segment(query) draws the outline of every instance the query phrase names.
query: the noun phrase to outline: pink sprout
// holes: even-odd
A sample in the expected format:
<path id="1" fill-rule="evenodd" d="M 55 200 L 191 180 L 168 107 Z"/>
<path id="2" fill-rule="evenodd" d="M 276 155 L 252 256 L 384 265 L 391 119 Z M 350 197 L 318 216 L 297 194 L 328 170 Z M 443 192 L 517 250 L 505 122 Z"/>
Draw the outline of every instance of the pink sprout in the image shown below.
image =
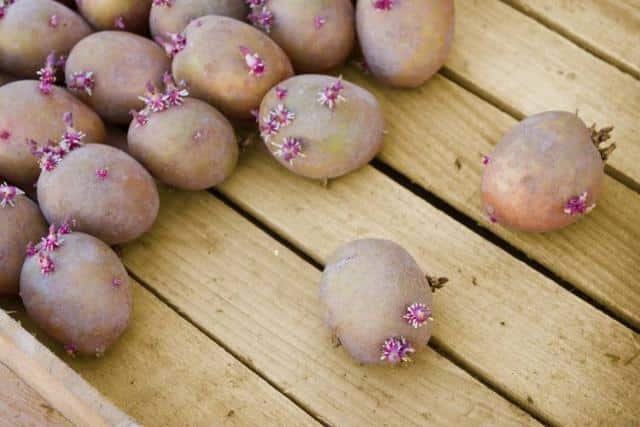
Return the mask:
<path id="1" fill-rule="evenodd" d="M 266 4 L 267 0 L 246 0 L 247 6 L 248 4 L 251 8 L 255 8 L 264 6 Z"/>
<path id="2" fill-rule="evenodd" d="M 581 195 L 572 197 L 565 203 L 564 213 L 571 216 L 588 213 L 595 207 L 595 203 L 589 206 L 587 204 L 588 193 L 584 191 Z"/>
<path id="3" fill-rule="evenodd" d="M 279 128 L 278 123 L 270 117 L 265 117 L 264 122 L 260 127 L 261 136 L 265 142 L 268 142 L 271 136 L 278 134 Z"/>
<path id="4" fill-rule="evenodd" d="M 251 23 L 256 27 L 261 29 L 267 33 L 270 33 L 272 27 L 274 22 L 274 14 L 267 6 L 263 6 L 260 10 L 258 7 L 253 8 L 248 18 Z"/>
<path id="5" fill-rule="evenodd" d="M 63 154 L 60 149 L 52 140 L 48 140 L 47 144 L 41 147 L 38 146 L 37 142 L 31 139 L 27 139 L 27 143 L 30 147 L 31 152 L 35 157 L 39 159 L 39 164 L 42 171 L 52 171 L 57 165 L 63 156 Z"/>
<path id="6" fill-rule="evenodd" d="M 70 112 L 65 112 L 63 116 L 63 120 L 66 126 L 66 128 L 61 139 L 60 144 L 61 148 L 66 151 L 63 155 L 80 147 L 83 145 L 82 141 L 86 135 L 82 131 L 76 130 L 73 126 L 73 114 Z"/>
<path id="7" fill-rule="evenodd" d="M 56 83 L 56 69 L 57 63 L 55 53 L 51 52 L 47 57 L 46 61 L 45 66 L 38 71 L 37 74 L 39 77 L 40 83 L 39 88 L 42 94 L 48 95 L 51 91 L 52 86 Z"/>
<path id="8" fill-rule="evenodd" d="M 279 86 L 276 86 L 275 90 L 277 98 L 280 100 L 283 100 L 288 94 L 288 90 Z"/>
<path id="9" fill-rule="evenodd" d="M 138 127 L 145 126 L 148 122 L 148 118 L 149 114 L 147 110 L 142 110 L 139 112 L 135 110 L 130 110 L 129 114 L 131 115 L 136 124 L 135 126 Z"/>
<path id="10" fill-rule="evenodd" d="M 66 235 L 71 233 L 72 231 L 72 227 L 75 227 L 75 220 L 71 219 L 66 219 L 68 220 L 63 221 L 58 228 L 58 231 L 57 231 L 59 235 Z"/>
<path id="11" fill-rule="evenodd" d="M 0 133 L 0 140 L 7 140 L 10 138 L 11 134 L 8 130 L 1 130 Z"/>
<path id="12" fill-rule="evenodd" d="M 305 156 L 302 152 L 302 144 L 301 139 L 297 138 L 289 137 L 285 137 L 282 144 L 274 144 L 277 148 L 275 155 L 281 158 L 290 164 L 292 164 L 294 159 Z"/>
<path id="13" fill-rule="evenodd" d="M 401 362 L 410 362 L 411 360 L 408 355 L 415 352 L 415 351 L 404 337 L 400 336 L 401 337 L 393 337 L 386 339 L 381 349 L 381 358 L 379 358 L 392 364 L 397 364 Z"/>
<path id="14" fill-rule="evenodd" d="M 78 71 L 80 72 L 75 72 L 71 75 L 68 87 L 73 90 L 84 91 L 87 95 L 92 96 L 92 92 L 94 88 L 95 84 L 95 79 L 93 71 Z"/>
<path id="15" fill-rule="evenodd" d="M 77 348 L 73 343 L 69 343 L 64 345 L 64 351 L 69 355 L 73 357 L 77 354 Z"/>
<path id="16" fill-rule="evenodd" d="M 50 257 L 42 252 L 40 252 L 39 255 L 39 260 L 40 270 L 43 275 L 48 275 L 54 272 L 55 270 L 55 266 L 53 262 Z"/>
<path id="17" fill-rule="evenodd" d="M 104 181 L 108 176 L 108 168 L 104 167 L 96 170 L 96 176 L 99 180 Z"/>
<path id="18" fill-rule="evenodd" d="M 482 163 L 484 166 L 488 165 L 490 161 L 490 157 L 485 155 L 482 158 Z"/>
<path id="19" fill-rule="evenodd" d="M 270 116 L 275 120 L 278 125 L 279 129 L 286 126 L 290 125 L 295 118 L 295 114 L 289 110 L 286 106 L 282 104 L 278 104 L 276 108 L 270 112 Z"/>
<path id="20" fill-rule="evenodd" d="M 38 253 L 39 249 L 31 242 L 30 241 L 27 245 L 26 252 L 27 257 L 32 257 L 36 255 Z"/>
<path id="21" fill-rule="evenodd" d="M 327 107 L 331 110 L 334 110 L 337 104 L 346 100 L 342 95 L 342 93 L 344 90 L 344 86 L 342 82 L 342 77 L 339 77 L 335 82 L 328 86 L 322 91 L 318 95 L 318 102 L 323 105 Z"/>
<path id="22" fill-rule="evenodd" d="M 173 3 L 173 0 L 153 0 L 153 4 L 157 6 L 166 7 L 171 7 Z"/>
<path id="23" fill-rule="evenodd" d="M 327 20 L 327 17 L 318 15 L 314 17 L 314 27 L 317 29 L 319 29 L 326 24 Z"/>
<path id="24" fill-rule="evenodd" d="M 187 40 L 185 35 L 181 33 L 167 33 L 168 40 L 160 38 L 156 38 L 157 42 L 162 45 L 165 51 L 170 58 L 173 58 L 185 48 L 187 43 Z"/>
<path id="25" fill-rule="evenodd" d="M 0 184 L 0 208 L 4 208 L 8 206 L 11 207 L 15 207 L 15 197 L 26 194 L 16 187 L 9 185 L 5 182 L 6 183 Z"/>
<path id="26" fill-rule="evenodd" d="M 189 92 L 187 90 L 185 81 L 181 81 L 176 83 L 173 77 L 169 72 L 165 72 L 163 79 L 165 86 L 165 92 L 163 97 L 166 107 L 169 108 L 175 106 L 179 106 L 183 104 L 185 97 L 189 96 Z"/>
<path id="27" fill-rule="evenodd" d="M 114 27 L 118 29 L 124 30 L 126 27 L 124 17 L 120 16 L 119 16 L 114 19 Z"/>
<path id="28" fill-rule="evenodd" d="M 406 308 L 406 313 L 403 317 L 413 328 L 417 328 L 421 327 L 427 323 L 427 321 L 432 320 L 432 310 L 424 304 L 420 303 L 414 303 Z"/>
<path id="29" fill-rule="evenodd" d="M 6 14 L 9 6 L 13 4 L 16 1 L 14 0 L 0 0 L 0 19 L 2 19 Z"/>
<path id="30" fill-rule="evenodd" d="M 53 251 L 60 247 L 62 240 L 57 230 L 56 229 L 55 225 L 51 224 L 49 228 L 49 232 L 47 236 L 41 239 L 42 250 L 49 252 Z"/>
<path id="31" fill-rule="evenodd" d="M 160 112 L 166 110 L 167 106 L 164 99 L 164 94 L 158 91 L 153 83 L 149 81 L 146 85 L 146 92 L 144 96 L 140 96 L 139 99 L 145 103 L 145 108 L 151 112 Z"/>
<path id="32" fill-rule="evenodd" d="M 259 110 L 258 108 L 254 108 L 250 110 L 250 114 L 254 117 L 257 123 L 259 123 Z"/>
<path id="33" fill-rule="evenodd" d="M 372 0 L 372 3 L 375 9 L 381 11 L 388 11 L 392 9 L 394 5 L 394 0 Z"/>
<path id="34" fill-rule="evenodd" d="M 58 16 L 54 14 L 50 17 L 48 22 L 49 26 L 53 28 L 57 28 L 58 24 L 59 24 L 59 20 Z"/>
<path id="35" fill-rule="evenodd" d="M 115 288 L 119 288 L 121 287 L 123 283 L 121 279 L 116 277 L 114 277 L 112 281 L 112 286 Z"/>
<path id="36" fill-rule="evenodd" d="M 264 62 L 258 54 L 243 46 L 239 47 L 241 52 L 244 57 L 245 62 L 249 69 L 249 74 L 257 77 L 261 77 L 265 71 L 265 66 Z"/>

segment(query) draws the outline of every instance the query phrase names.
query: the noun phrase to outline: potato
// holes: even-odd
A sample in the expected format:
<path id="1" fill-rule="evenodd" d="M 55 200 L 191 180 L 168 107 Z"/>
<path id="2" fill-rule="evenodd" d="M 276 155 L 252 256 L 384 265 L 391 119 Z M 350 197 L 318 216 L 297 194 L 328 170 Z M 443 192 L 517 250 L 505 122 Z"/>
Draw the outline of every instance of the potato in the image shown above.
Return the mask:
<path id="1" fill-rule="evenodd" d="M 20 272 L 24 261 L 28 242 L 37 241 L 46 234 L 46 224 L 36 204 L 29 199 L 22 191 L 15 187 L 0 183 L 0 296 L 17 295 L 19 290 L 19 282 Z"/>
<path id="2" fill-rule="evenodd" d="M 79 11 L 91 24 L 95 28 L 99 30 L 122 30 L 145 35 L 148 31 L 148 24 L 150 11 L 153 0 L 83 0 L 77 1 Z"/>
<path id="3" fill-rule="evenodd" d="M 170 62 L 162 48 L 152 41 L 130 33 L 111 31 L 106 31 L 92 34 L 76 45 L 69 55 L 65 72 L 67 86 L 79 97 L 93 108 L 105 121 L 115 124 L 128 125 L 130 120 L 129 110 L 142 108 L 143 104 L 138 98 L 145 90 L 145 85 L 149 81 L 156 85 L 161 85 L 163 73 L 170 68 Z M 83 84 L 82 78 L 87 73 L 92 73 L 88 84 Z"/>
<path id="4" fill-rule="evenodd" d="M 198 99 L 184 99 L 183 104 L 149 116 L 147 124 L 141 126 L 134 120 L 129 128 L 128 137 L 130 154 L 139 161 L 157 178 L 167 184 L 186 190 L 201 190 L 215 186 L 228 177 L 234 169 L 238 159 L 238 147 L 232 126 L 225 117 L 214 108 Z"/>
<path id="5" fill-rule="evenodd" d="M 306 177 L 324 180 L 341 176 L 365 165 L 378 153 L 383 143 L 384 120 L 380 106 L 374 96 L 366 90 L 356 85 L 331 76 L 315 75 L 299 75 L 283 82 L 267 93 L 260 107 L 259 119 L 262 137 L 273 156 L 283 165 L 295 173 Z"/>
<path id="6" fill-rule="evenodd" d="M 53 227 L 46 239 L 47 245 L 41 243 L 34 254 L 27 258 L 22 269 L 20 279 L 20 294 L 28 314 L 46 333 L 63 344 L 68 353 L 100 356 L 116 341 L 128 325 L 132 310 L 132 292 L 127 273 L 114 251 L 103 242 L 87 234 L 75 232 L 67 234 Z"/>
<path id="7" fill-rule="evenodd" d="M 399 87 L 417 87 L 430 78 L 444 63 L 449 53 L 453 41 L 454 29 L 454 0 L 380 0 L 370 1 L 366 0 L 357 2 L 356 18 L 358 38 L 368 67 L 377 78 L 387 84 Z"/>
<path id="8" fill-rule="evenodd" d="M 6 7 L 4 18 L 0 18 L 0 70 L 25 78 L 35 78 L 37 72 L 45 62 L 47 55 L 53 51 L 59 54 L 67 54 L 75 44 L 92 32 L 89 25 L 77 14 L 63 5 L 52 0 L 20 0 Z"/>
<path id="9" fill-rule="evenodd" d="M 50 171 L 43 171 L 38 181 L 37 192 L 38 202 L 45 217 L 49 223 L 58 223 L 72 217 L 76 222 L 76 229 L 95 236 L 111 245 L 128 242 L 138 237 L 152 227 L 158 212 L 159 200 L 157 188 L 153 179 L 141 165 L 126 153 L 113 147 L 105 145 L 92 144 L 80 147 L 70 152 Z"/>
<path id="10" fill-rule="evenodd" d="M 77 129 L 85 133 L 87 142 L 100 143 L 105 141 L 106 133 L 104 125 L 97 114 L 62 88 L 53 86 L 49 95 L 42 94 L 39 89 L 39 82 L 34 80 L 24 80 L 11 83 L 0 87 L 0 175 L 29 192 L 35 183 L 40 173 L 37 160 L 32 154 L 26 140 L 32 139 L 42 146 L 49 140 L 58 141 L 65 131 L 66 126 L 62 119 L 65 112 L 72 112 Z"/>
<path id="11" fill-rule="evenodd" d="M 244 0 L 160 0 L 152 5 L 150 16 L 150 26 L 152 37 L 162 37 L 169 33 L 180 33 L 193 19 L 208 15 L 216 15 L 227 16 L 238 20 L 242 20 L 247 16 L 248 10 Z"/>
<path id="12" fill-rule="evenodd" d="M 394 242 L 380 239 L 364 239 L 351 242 L 336 250 L 328 259 L 320 284 L 320 297 L 325 310 L 325 320 L 333 335 L 356 361 L 367 364 L 389 363 L 396 364 L 409 361 L 411 354 L 425 347 L 432 333 L 432 292 L 429 281 L 410 254 Z"/>
<path id="13" fill-rule="evenodd" d="M 0 86 L 11 82 L 17 80 L 15 77 L 5 73 L 0 72 Z"/>
<path id="14" fill-rule="evenodd" d="M 227 115 L 239 119 L 252 117 L 251 110 L 257 108 L 266 92 L 279 82 L 293 75 L 292 66 L 285 54 L 269 37 L 249 25 L 230 18 L 211 15 L 193 20 L 185 29 L 186 46 L 175 55 L 172 66 L 173 74 L 177 80 L 184 80 L 188 83 L 190 92 L 194 97 L 207 101 Z"/>
<path id="15" fill-rule="evenodd" d="M 291 60 L 296 71 L 300 73 L 321 72 L 337 67 L 343 63 L 351 52 L 355 42 L 354 9 L 350 0 L 270 0 L 264 5 L 253 7 L 249 19 L 254 25 L 267 33 L 284 50 Z"/>
<path id="16" fill-rule="evenodd" d="M 615 145 L 602 149 L 601 144 L 608 139 L 611 127 L 600 132 L 587 128 L 576 114 L 562 111 L 551 111 L 534 115 L 523 120 L 507 133 L 490 156 L 485 159 L 486 166 L 482 182 L 482 193 L 484 209 L 490 220 L 515 229 L 540 232 L 556 230 L 574 223 L 594 207 L 602 189 L 604 174 L 604 161 Z"/>

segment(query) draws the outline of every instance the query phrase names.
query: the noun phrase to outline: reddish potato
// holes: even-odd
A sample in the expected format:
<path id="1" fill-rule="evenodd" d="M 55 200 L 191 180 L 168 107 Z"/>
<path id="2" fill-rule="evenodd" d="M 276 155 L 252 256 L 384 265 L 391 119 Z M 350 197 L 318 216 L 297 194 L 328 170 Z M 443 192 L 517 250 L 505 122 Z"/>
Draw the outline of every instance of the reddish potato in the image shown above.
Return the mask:
<path id="1" fill-rule="evenodd" d="M 153 0 L 83 0 L 77 2 L 80 13 L 91 23 L 93 27 L 99 30 L 124 30 L 135 33 L 144 34 L 148 33 L 148 25 L 150 9 Z"/>
<path id="2" fill-rule="evenodd" d="M 411 354 L 425 347 L 432 333 L 432 293 L 430 282 L 411 256 L 402 247 L 388 240 L 376 239 L 364 239 L 351 242 L 341 247 L 329 257 L 320 282 L 320 296 L 325 309 L 325 320 L 333 335 L 356 361 L 368 364 L 386 363 L 395 364 L 408 361 Z"/>
<path id="3" fill-rule="evenodd" d="M 293 75 L 292 66 L 285 54 L 269 37 L 249 25 L 230 18 L 211 15 L 193 20 L 185 29 L 186 45 L 175 56 L 172 67 L 175 78 L 187 82 L 193 96 L 211 103 L 227 115 L 236 118 L 251 118 L 251 110 L 258 107 L 263 97 L 268 90 L 279 82 Z"/>
<path id="4" fill-rule="evenodd" d="M 150 17 L 150 26 L 152 37 L 161 37 L 165 36 L 169 33 L 180 33 L 193 19 L 208 15 L 214 15 L 227 16 L 239 20 L 243 20 L 247 13 L 248 9 L 244 0 L 163 0 L 165 1 L 156 2 L 152 5 Z"/>
<path id="5" fill-rule="evenodd" d="M 25 257 L 27 245 L 30 241 L 36 241 L 46 234 L 46 224 L 36 204 L 29 199 L 20 189 L 6 184 L 0 184 L 0 296 L 13 295 L 18 295 L 20 273 Z"/>
<path id="6" fill-rule="evenodd" d="M 127 273 L 118 257 L 109 246 L 92 236 L 75 232 L 68 234 L 68 230 L 57 230 L 53 227 L 44 241 L 37 247 L 32 249 L 32 255 L 25 261 L 20 278 L 20 294 L 29 315 L 45 332 L 64 345 L 67 353 L 100 356 L 115 342 L 128 325 L 132 309 L 132 292 Z"/>
<path id="7" fill-rule="evenodd" d="M 45 217 L 49 223 L 59 223 L 68 218 L 75 218 L 77 230 L 91 234 L 110 244 L 124 243 L 133 240 L 151 228 L 157 215 L 159 206 L 159 198 L 156 185 L 149 173 L 136 161 L 126 153 L 111 146 L 93 144 L 80 147 L 66 154 L 52 170 L 43 172 L 38 181 L 37 191 L 38 201 Z"/>
<path id="8" fill-rule="evenodd" d="M 38 81 L 26 80 L 11 83 L 0 87 L 0 175 L 28 191 L 33 187 L 40 173 L 37 161 L 30 152 L 30 146 L 25 142 L 28 138 L 36 141 L 41 145 L 49 140 L 57 140 L 65 132 L 66 127 L 62 119 L 64 113 L 70 111 L 74 116 L 77 128 L 86 134 L 87 141 L 93 143 L 104 143 L 106 135 L 105 126 L 97 114 L 62 88 L 52 86 L 48 95 L 41 93 Z"/>
<path id="9" fill-rule="evenodd" d="M 265 5 L 258 5 L 253 7 L 249 19 L 254 25 L 269 34 L 272 39 L 285 51 L 291 60 L 297 72 L 305 73 L 326 71 L 342 64 L 351 52 L 355 41 L 354 16 L 354 9 L 350 0 L 268 0 Z"/>
<path id="10" fill-rule="evenodd" d="M 593 208 L 601 191 L 604 174 L 604 160 L 614 147 L 600 148 L 600 144 L 608 139 L 610 128 L 600 132 L 590 129 L 573 113 L 558 111 L 551 111 L 532 116 L 522 121 L 506 134 L 491 156 L 484 159 L 486 166 L 482 183 L 482 191 L 484 210 L 492 221 L 520 230 L 544 232 L 563 228 L 573 223 Z"/>
<path id="11" fill-rule="evenodd" d="M 0 69 L 20 77 L 30 78 L 35 76 L 50 52 L 54 51 L 58 54 L 67 54 L 75 44 L 91 33 L 90 27 L 79 15 L 63 5 L 52 0 L 20 0 L 5 7 L 4 16 L 0 18 Z"/>
<path id="12" fill-rule="evenodd" d="M 260 108 L 259 119 L 262 137 L 270 151 L 279 162 L 295 173 L 306 177 L 324 180 L 341 176 L 365 165 L 379 152 L 383 142 L 384 120 L 380 106 L 374 96 L 363 88 L 334 77 L 318 75 L 300 75 L 285 81 L 271 90 L 265 97 Z"/>
<path id="13" fill-rule="evenodd" d="M 444 63 L 449 53 L 452 44 L 454 31 L 454 0 L 397 0 L 375 1 L 364 0 L 357 3 L 356 17 L 358 38 L 368 67 L 377 78 L 390 85 L 401 87 L 415 87 L 421 85 L 434 74 Z"/>
<path id="14" fill-rule="evenodd" d="M 238 148 L 232 126 L 224 116 L 211 106 L 196 99 L 186 99 L 180 104 L 166 110 L 149 115 L 146 124 L 142 125 L 134 118 L 128 131 L 129 152 L 146 167 L 155 177 L 168 184 L 184 190 L 201 190 L 212 187 L 220 183 L 229 176 L 235 167 L 238 156 Z"/>
<path id="15" fill-rule="evenodd" d="M 67 86 L 78 96 L 92 107 L 105 121 L 116 124 L 128 124 L 130 120 L 129 110 L 142 108 L 143 102 L 138 99 L 139 94 L 144 92 L 146 83 L 150 81 L 156 85 L 161 85 L 163 73 L 169 69 L 171 63 L 161 47 L 149 40 L 133 34 L 122 32 L 107 31 L 93 34 L 79 42 L 70 53 L 65 70 Z"/>

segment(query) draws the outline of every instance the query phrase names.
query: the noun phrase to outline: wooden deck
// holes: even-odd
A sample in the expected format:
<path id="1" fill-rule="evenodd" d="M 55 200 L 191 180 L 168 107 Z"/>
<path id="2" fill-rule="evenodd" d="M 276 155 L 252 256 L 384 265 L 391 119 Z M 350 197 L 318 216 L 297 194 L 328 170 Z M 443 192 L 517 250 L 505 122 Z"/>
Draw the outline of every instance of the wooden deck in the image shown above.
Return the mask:
<path id="1" fill-rule="evenodd" d="M 234 177 L 213 192 L 186 193 L 163 188 L 161 214 L 152 232 L 122 250 L 123 261 L 136 281 L 133 322 L 123 337 L 101 360 L 67 359 L 59 348 L 31 326 L 17 302 L 5 302 L 4 308 L 18 310 L 14 316 L 92 385 L 139 422 L 149 426 L 293 426 L 316 425 L 357 426 L 494 426 L 501 425 L 639 426 L 640 415 L 640 0 L 458 0 L 455 48 L 443 71 L 422 88 L 410 91 L 384 88 L 352 66 L 342 69 L 345 78 L 367 87 L 379 97 L 389 122 L 385 148 L 374 164 L 324 187 L 292 175 L 271 160 L 259 143 L 246 149 Z M 485 222 L 479 205 L 480 158 L 523 116 L 549 109 L 578 110 L 584 121 L 615 125 L 614 137 L 619 147 L 610 160 L 603 196 L 596 210 L 579 223 L 563 231 L 544 235 L 516 233 Z M 341 349 L 332 347 L 318 301 L 317 286 L 324 259 L 340 244 L 364 236 L 391 238 L 406 247 L 428 273 L 450 277 L 450 282 L 435 297 L 435 331 L 429 347 L 410 367 L 394 369 L 356 366 Z"/>

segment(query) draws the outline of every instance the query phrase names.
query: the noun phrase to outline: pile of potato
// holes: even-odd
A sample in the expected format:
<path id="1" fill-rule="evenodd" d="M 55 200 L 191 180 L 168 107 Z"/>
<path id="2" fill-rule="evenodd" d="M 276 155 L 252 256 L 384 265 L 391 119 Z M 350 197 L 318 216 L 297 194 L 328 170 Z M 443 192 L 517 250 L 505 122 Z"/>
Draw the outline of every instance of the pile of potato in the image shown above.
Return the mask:
<path id="1" fill-rule="evenodd" d="M 152 228 L 160 205 L 155 180 L 183 190 L 203 190 L 217 185 L 233 174 L 240 152 L 234 129 L 256 119 L 259 134 L 274 159 L 295 174 L 324 182 L 347 174 L 372 160 L 382 147 L 385 126 L 381 107 L 370 92 L 331 73 L 353 56 L 357 43 L 365 69 L 384 84 L 405 89 L 420 86 L 442 67 L 452 46 L 454 29 L 454 0 L 358 0 L 289 0 L 0 0 L 0 289 L 0 295 L 20 294 L 30 316 L 72 354 L 101 355 L 125 329 L 131 315 L 131 289 L 126 271 L 110 245 L 128 243 Z M 427 278 L 405 250 L 390 241 L 370 239 L 353 242 L 339 249 L 327 265 L 321 285 L 321 299 L 327 310 L 327 324 L 354 359 L 366 363 L 400 363 L 426 344 L 431 333 L 432 289 L 444 280 Z M 570 157 L 561 163 L 569 172 L 572 155 L 582 156 L 582 169 L 590 186 L 567 201 L 567 195 L 554 196 L 551 214 L 526 221 L 527 210 L 505 199 L 523 172 L 503 171 L 520 161 L 525 169 L 532 166 L 518 157 L 523 138 L 516 131 L 489 161 L 483 191 L 487 211 L 493 220 L 537 230 L 567 225 L 591 207 L 600 190 L 602 163 L 591 134 L 571 117 L 555 115 L 525 125 L 546 138 L 547 145 L 566 136 L 547 133 L 560 121 L 568 122 L 562 132 L 577 132 L 571 149 L 555 149 L 554 154 Z M 573 203 L 564 217 L 552 219 L 562 202 Z M 542 188 L 551 186 L 548 173 L 533 183 Z M 583 183 L 577 179 L 565 192 L 577 192 Z M 533 189 L 519 188 L 522 199 Z M 538 152 L 540 169 L 547 158 Z"/>

